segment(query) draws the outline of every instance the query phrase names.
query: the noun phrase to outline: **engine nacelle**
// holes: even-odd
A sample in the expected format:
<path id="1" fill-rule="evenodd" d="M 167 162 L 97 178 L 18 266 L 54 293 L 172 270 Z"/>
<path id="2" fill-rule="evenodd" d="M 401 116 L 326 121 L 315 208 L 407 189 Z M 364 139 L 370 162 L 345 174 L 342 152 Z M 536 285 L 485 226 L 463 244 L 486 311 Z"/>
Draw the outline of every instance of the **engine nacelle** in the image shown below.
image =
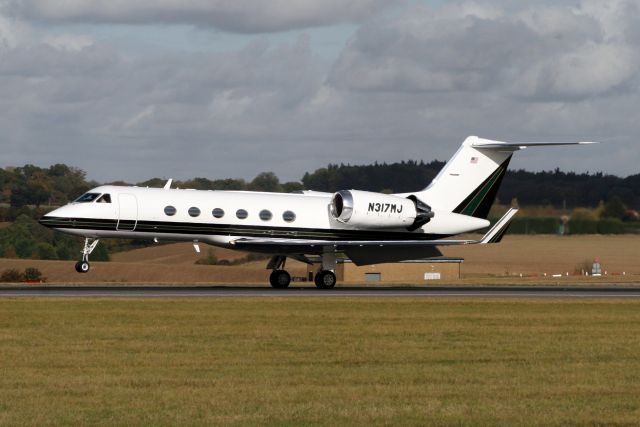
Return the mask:
<path id="1" fill-rule="evenodd" d="M 413 230 L 427 223 L 433 214 L 428 206 L 414 197 L 406 198 L 379 193 L 351 190 L 343 190 L 334 194 L 330 206 L 330 215 L 339 222 L 357 227 L 368 228 L 404 228 Z"/>

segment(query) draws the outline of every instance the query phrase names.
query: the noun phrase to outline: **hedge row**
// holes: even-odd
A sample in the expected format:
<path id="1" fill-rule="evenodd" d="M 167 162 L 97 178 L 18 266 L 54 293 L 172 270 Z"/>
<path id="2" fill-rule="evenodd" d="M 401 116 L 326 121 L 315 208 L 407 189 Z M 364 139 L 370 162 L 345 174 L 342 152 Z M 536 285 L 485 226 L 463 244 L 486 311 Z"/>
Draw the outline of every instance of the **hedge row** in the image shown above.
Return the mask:
<path id="1" fill-rule="evenodd" d="M 624 222 L 618 219 L 602 219 L 598 220 L 576 219 L 568 222 L 568 234 L 617 234 L 640 233 L 640 222 Z M 515 217 L 509 229 L 509 234 L 559 234 L 561 229 L 561 219 L 554 217 Z"/>

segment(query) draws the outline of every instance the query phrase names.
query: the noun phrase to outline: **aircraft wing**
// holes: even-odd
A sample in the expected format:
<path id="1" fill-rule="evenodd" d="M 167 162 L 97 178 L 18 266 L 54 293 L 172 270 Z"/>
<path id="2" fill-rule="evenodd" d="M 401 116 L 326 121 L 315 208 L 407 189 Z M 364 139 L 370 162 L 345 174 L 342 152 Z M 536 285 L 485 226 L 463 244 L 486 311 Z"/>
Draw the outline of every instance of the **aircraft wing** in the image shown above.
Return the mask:
<path id="1" fill-rule="evenodd" d="M 322 251 L 322 248 L 329 247 L 336 250 L 348 250 L 354 248 L 389 248 L 389 250 L 443 246 L 497 243 L 501 241 L 518 209 L 511 208 L 480 240 L 395 240 L 327 240 L 272 238 L 239 238 L 230 243 L 239 249 L 256 250 L 278 247 L 287 252 L 313 252 Z"/>
<path id="2" fill-rule="evenodd" d="M 436 246 L 476 244 L 481 241 L 469 240 L 376 240 L 361 241 L 355 240 L 324 240 L 302 239 L 264 238 L 240 238 L 230 243 L 240 249 L 245 249 L 258 247 L 279 246 L 291 248 L 301 248 L 316 249 L 326 247 L 331 247 L 340 250 L 355 247 L 387 247 L 392 248 L 407 247 Z"/>

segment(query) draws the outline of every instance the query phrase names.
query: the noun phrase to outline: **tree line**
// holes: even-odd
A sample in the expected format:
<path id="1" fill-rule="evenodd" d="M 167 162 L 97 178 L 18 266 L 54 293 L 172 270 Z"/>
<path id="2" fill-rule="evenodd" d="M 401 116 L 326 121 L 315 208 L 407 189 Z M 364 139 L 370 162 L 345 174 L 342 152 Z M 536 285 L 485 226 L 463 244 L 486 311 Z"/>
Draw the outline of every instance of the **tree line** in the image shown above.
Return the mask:
<path id="1" fill-rule="evenodd" d="M 640 210 L 640 174 L 634 175 L 624 178 L 601 173 L 567 173 L 559 170 L 538 172 L 531 172 L 520 169 L 508 171 L 498 194 L 498 202 L 509 204 L 513 199 L 517 199 L 520 206 L 550 206 L 569 209 L 579 207 L 594 208 L 616 198 L 629 208 Z M 410 192 L 424 189 L 444 166 L 444 162 L 434 161 L 428 163 L 412 161 L 396 163 L 358 166 L 339 164 L 333 164 L 304 175 L 301 181 L 306 189 L 331 192 L 343 189 L 356 189 L 394 193 Z"/>
<path id="2" fill-rule="evenodd" d="M 54 232 L 39 225 L 36 220 L 53 207 L 68 203 L 99 183 L 87 180 L 85 171 L 63 164 L 57 164 L 46 168 L 29 165 L 0 169 L 0 221 L 6 224 L 0 228 L 0 256 L 5 257 L 52 259 L 77 259 L 82 239 Z M 640 174 L 623 178 L 602 173 L 588 174 L 567 173 L 560 171 L 532 172 L 518 170 L 508 172 L 498 195 L 498 202 L 509 204 L 516 198 L 520 206 L 550 206 L 578 212 L 582 208 L 593 208 L 597 216 L 574 215 L 573 231 L 577 232 L 579 227 L 591 232 L 627 232 L 637 219 L 637 212 L 640 208 Z M 444 166 L 444 162 L 405 161 L 391 164 L 354 165 L 334 164 L 304 174 L 300 182 L 281 182 L 273 172 L 262 172 L 249 182 L 243 179 L 211 179 L 200 177 L 182 181 L 174 181 L 173 187 L 207 190 L 245 190 L 279 192 L 310 190 L 332 192 L 343 189 L 357 189 L 389 193 L 417 191 L 425 187 Z M 145 246 L 149 242 L 108 239 L 94 255 L 94 259 L 108 259 L 111 252 Z M 166 180 L 154 178 L 133 185 L 153 187 L 162 187 Z M 545 221 L 521 218 L 526 233 L 537 227 L 535 221 Z M 553 229 L 559 218 L 548 218 L 546 228 Z M 615 231 L 606 219 L 624 221 L 627 225 L 615 224 Z M 113 182 L 110 184 L 129 184 L 124 182 Z"/>
<path id="3" fill-rule="evenodd" d="M 436 161 L 427 162 L 410 160 L 396 163 L 378 163 L 366 165 L 332 164 L 304 174 L 301 181 L 281 183 L 278 177 L 272 172 L 262 172 L 249 182 L 243 179 L 210 179 L 202 177 L 174 181 L 173 187 L 207 190 L 239 190 L 285 192 L 308 190 L 331 192 L 344 189 L 354 189 L 390 193 L 418 191 L 426 186 L 444 166 L 444 162 Z M 553 171 L 533 172 L 522 170 L 508 171 L 498 195 L 499 202 L 509 203 L 516 198 L 521 206 L 552 206 L 560 208 L 593 207 L 616 198 L 629 208 L 640 210 L 640 173 L 624 178 L 601 173 L 567 173 L 557 169 Z M 45 168 L 29 165 L 0 169 L 0 205 L 7 208 L 19 209 L 23 207 L 58 206 L 69 202 L 99 183 L 88 180 L 83 170 L 62 163 Z M 130 183 L 119 181 L 109 183 L 115 184 L 162 187 L 167 180 L 159 178 L 153 178 L 142 182 Z M 7 220 L 7 211 L 0 211 L 1 219 Z"/>

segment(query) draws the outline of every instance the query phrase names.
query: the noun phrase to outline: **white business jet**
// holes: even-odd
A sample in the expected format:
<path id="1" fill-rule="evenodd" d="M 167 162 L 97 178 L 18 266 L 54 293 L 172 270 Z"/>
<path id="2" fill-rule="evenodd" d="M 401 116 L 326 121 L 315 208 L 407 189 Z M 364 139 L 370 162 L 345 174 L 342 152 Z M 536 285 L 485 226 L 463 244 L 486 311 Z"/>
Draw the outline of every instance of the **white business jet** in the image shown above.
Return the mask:
<path id="1" fill-rule="evenodd" d="M 40 219 L 41 224 L 59 231 L 86 237 L 81 260 L 76 263 L 76 270 L 84 274 L 90 270 L 89 257 L 101 238 L 127 238 L 175 241 L 193 241 L 195 250 L 199 252 L 199 242 L 234 249 L 273 254 L 267 268 L 272 270 L 269 283 L 275 288 L 286 288 L 292 279 L 285 269 L 285 260 L 290 258 L 310 263 L 309 255 L 320 255 L 321 265 L 315 276 L 316 287 L 326 289 L 335 287 L 336 254 L 343 254 L 359 265 L 438 257 L 442 255 L 437 246 L 498 243 L 501 239 L 518 209 L 511 209 L 479 240 L 450 240 L 450 236 L 479 230 L 490 226 L 487 216 L 514 152 L 528 147 L 590 144 L 586 142 L 564 143 L 511 143 L 488 140 L 472 136 L 467 138 L 454 156 L 426 188 L 412 193 L 390 194 L 351 190 L 328 193 L 309 191 L 288 194 L 278 193 L 231 191 L 205 191 L 171 188 L 171 180 L 162 188 L 147 188 L 106 185 L 94 188 L 71 203 L 49 213 Z"/>

